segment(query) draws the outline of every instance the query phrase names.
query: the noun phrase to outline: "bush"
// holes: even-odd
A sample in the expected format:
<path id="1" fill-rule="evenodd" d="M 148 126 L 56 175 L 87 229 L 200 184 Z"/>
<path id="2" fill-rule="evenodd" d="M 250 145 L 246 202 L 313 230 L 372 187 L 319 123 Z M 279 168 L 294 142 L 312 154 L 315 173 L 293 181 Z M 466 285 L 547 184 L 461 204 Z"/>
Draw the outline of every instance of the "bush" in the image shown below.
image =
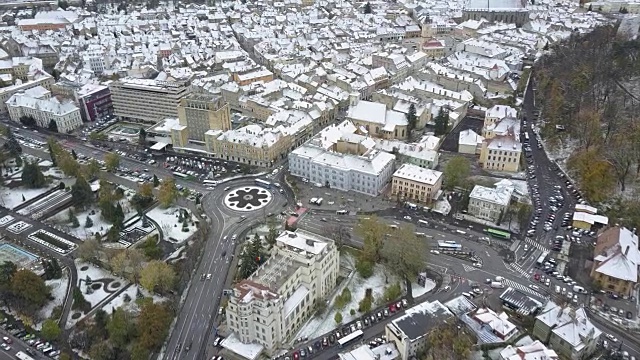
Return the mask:
<path id="1" fill-rule="evenodd" d="M 370 311 L 371 311 L 372 306 L 373 302 L 373 298 L 372 289 L 368 288 L 369 289 L 366 289 L 364 298 L 359 302 L 359 306 L 358 311 L 362 313 L 366 313 Z"/>
<path id="2" fill-rule="evenodd" d="M 337 312 L 335 315 L 334 319 L 337 324 L 341 324 L 343 320 L 343 316 L 342 316 L 341 312 Z"/>
<path id="3" fill-rule="evenodd" d="M 402 296 L 402 289 L 400 283 L 398 282 L 384 289 L 383 297 L 385 302 L 387 303 L 399 298 Z"/>
<path id="4" fill-rule="evenodd" d="M 357 313 L 356 312 L 355 309 L 350 309 L 350 315 L 353 316 Z"/>
<path id="5" fill-rule="evenodd" d="M 373 275 L 373 271 L 374 267 L 372 262 L 371 261 L 360 258 L 356 261 L 356 270 L 361 277 L 365 279 L 370 277 Z"/>
<path id="6" fill-rule="evenodd" d="M 348 288 L 344 288 L 341 294 L 337 297 L 336 296 L 335 304 L 334 304 L 336 308 L 341 309 L 342 309 L 351 301 L 352 297 L 350 290 Z"/>

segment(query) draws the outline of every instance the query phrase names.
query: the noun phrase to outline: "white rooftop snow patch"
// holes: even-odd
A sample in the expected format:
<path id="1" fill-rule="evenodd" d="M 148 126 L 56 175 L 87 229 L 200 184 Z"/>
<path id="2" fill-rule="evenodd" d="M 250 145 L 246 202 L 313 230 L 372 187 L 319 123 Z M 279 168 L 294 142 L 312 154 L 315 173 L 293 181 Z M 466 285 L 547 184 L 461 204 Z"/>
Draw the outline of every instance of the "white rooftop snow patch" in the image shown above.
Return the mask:
<path id="1" fill-rule="evenodd" d="M 255 360 L 262 352 L 264 348 L 261 344 L 246 344 L 242 342 L 236 337 L 235 333 L 231 333 L 228 337 L 221 342 L 220 346 L 236 354 L 245 359 L 251 360 Z"/>

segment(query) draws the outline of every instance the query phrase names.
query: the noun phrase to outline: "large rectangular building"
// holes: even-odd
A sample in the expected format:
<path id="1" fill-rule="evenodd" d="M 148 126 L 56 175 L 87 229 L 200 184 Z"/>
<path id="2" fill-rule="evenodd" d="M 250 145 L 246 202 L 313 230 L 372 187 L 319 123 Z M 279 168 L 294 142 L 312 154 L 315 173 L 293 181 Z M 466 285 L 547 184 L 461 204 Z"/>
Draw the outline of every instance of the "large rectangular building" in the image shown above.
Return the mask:
<path id="1" fill-rule="evenodd" d="M 138 122 L 155 123 L 166 118 L 178 118 L 178 106 L 182 98 L 191 92 L 188 83 L 160 81 L 148 79 L 141 79 L 125 78 L 109 84 L 115 114 L 123 119 Z"/>
<path id="2" fill-rule="evenodd" d="M 82 121 L 79 109 L 73 102 L 69 101 L 60 102 L 57 98 L 51 98 L 49 91 L 41 87 L 32 89 L 30 93 L 19 93 L 12 96 L 6 103 L 11 121 L 19 122 L 21 117 L 25 116 L 32 117 L 36 122 L 39 127 L 47 128 L 52 120 L 56 124 L 58 132 L 63 133 L 69 133 L 82 125 Z"/>
<path id="3" fill-rule="evenodd" d="M 441 189 L 443 177 L 443 173 L 439 171 L 422 168 L 416 165 L 410 164 L 404 164 L 393 174 L 392 189 L 392 195 L 407 201 L 413 201 L 421 203 L 431 203 L 437 196 Z"/>
<path id="4" fill-rule="evenodd" d="M 284 232 L 277 239 L 269 259 L 253 274 L 247 279 L 241 281 L 235 285 L 226 310 L 226 321 L 230 331 L 244 343 L 260 344 L 268 354 L 287 343 L 288 341 L 314 312 L 317 303 L 325 301 L 335 287 L 339 272 L 339 252 L 333 240 L 301 230 L 294 232 Z"/>
<path id="5" fill-rule="evenodd" d="M 113 104 L 111 98 L 111 93 L 108 86 L 91 84 L 86 84 L 74 93 L 80 108 L 83 121 L 92 122 L 105 119 L 113 114 Z"/>
<path id="6" fill-rule="evenodd" d="M 221 130 L 225 131 L 231 129 L 230 115 L 229 106 L 221 97 L 204 93 L 191 93 L 182 98 L 178 106 L 178 116 L 180 124 L 187 127 L 188 135 L 188 140 L 199 142 L 204 145 L 205 139 L 205 133 L 210 130 Z"/>

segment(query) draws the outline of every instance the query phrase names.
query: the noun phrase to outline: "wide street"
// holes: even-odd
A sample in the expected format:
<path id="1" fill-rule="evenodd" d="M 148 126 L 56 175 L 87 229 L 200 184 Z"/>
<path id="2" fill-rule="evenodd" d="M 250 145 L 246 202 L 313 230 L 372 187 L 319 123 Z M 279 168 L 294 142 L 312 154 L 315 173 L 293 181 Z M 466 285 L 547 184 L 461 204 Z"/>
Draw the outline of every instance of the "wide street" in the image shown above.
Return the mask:
<path id="1" fill-rule="evenodd" d="M 558 297 L 552 290 L 556 284 L 568 287 L 560 281 L 553 279 L 549 287 L 533 280 L 533 275 L 537 272 L 536 261 L 543 253 L 549 251 L 554 238 L 567 232 L 559 224 L 562 213 L 571 212 L 576 202 L 542 148 L 538 148 L 536 135 L 531 126 L 534 122 L 533 83 L 525 91 L 523 116 L 527 119 L 527 126 L 523 126 L 523 131 L 529 134 L 534 177 L 529 177 L 527 181 L 530 186 L 538 184 L 540 205 L 534 204 L 534 210 L 539 207 L 541 221 L 535 225 L 535 234 L 527 238 L 523 234 L 510 242 L 488 238 L 482 231 L 484 227 L 445 217 L 404 209 L 380 210 L 379 217 L 390 225 L 399 225 L 405 222 L 413 223 L 429 249 L 436 249 L 438 240 L 452 240 L 462 245 L 465 251 L 473 252 L 482 264 L 479 268 L 471 262 L 444 254 L 429 253 L 426 265 L 451 279 L 446 288 L 423 296 L 424 299 L 446 301 L 470 290 L 472 284 L 480 284 L 486 292 L 493 296 L 501 293 L 485 285 L 485 281 L 499 276 L 504 278 L 503 285 L 513 287 L 539 300 Z M 255 185 L 255 177 L 249 176 L 224 182 L 211 191 L 200 183 L 176 179 L 177 184 L 205 193 L 202 205 L 210 230 L 201 253 L 201 259 L 193 273 L 190 284 L 183 294 L 182 302 L 165 348 L 164 359 L 207 359 L 211 357 L 211 345 L 219 321 L 218 310 L 236 248 L 243 240 L 247 230 L 263 222 L 267 213 L 277 214 L 293 206 L 295 197 L 283 180 L 283 171 L 263 177 L 270 181 L 279 181 L 286 192 L 272 191 L 272 199 L 266 207 L 248 212 L 234 211 L 224 205 L 223 199 L 228 192 L 240 186 Z M 299 222 L 301 228 L 326 235 L 328 229 L 342 226 L 352 232 L 360 216 L 356 214 L 340 215 L 320 207 L 302 216 Z M 65 137 L 59 141 L 64 147 L 93 158 L 102 159 L 107 151 L 72 138 Z M 636 340 L 621 329 L 612 326 L 598 318 L 603 330 L 623 340 L 622 348 L 640 357 Z M 549 231 L 544 230 L 544 221 L 551 212 L 548 199 L 554 192 L 554 186 L 559 186 L 564 199 L 562 207 L 556 212 L 555 227 Z M 132 169 L 149 167 L 159 178 L 171 176 L 172 172 L 160 166 L 152 167 L 144 163 L 124 157 L 120 160 L 121 166 Z M 382 333 L 386 322 L 391 318 L 365 329 L 364 342 Z M 346 350 L 333 347 L 312 355 L 314 359 L 334 359 L 338 352 Z M 109 174 L 109 179 L 131 187 L 136 183 Z M 347 244 L 357 247 L 363 246 L 361 240 L 354 233 Z M 25 152 L 47 158 L 46 153 L 25 147 Z M 513 263 L 504 262 L 505 254 L 515 253 Z M 47 136 L 40 133 L 33 133 L 30 137 L 45 141 Z M 580 295 L 579 304 L 587 304 L 587 295 Z M 417 220 L 426 220 L 429 224 L 421 227 Z M 310 344 L 319 339 L 311 339 Z"/>

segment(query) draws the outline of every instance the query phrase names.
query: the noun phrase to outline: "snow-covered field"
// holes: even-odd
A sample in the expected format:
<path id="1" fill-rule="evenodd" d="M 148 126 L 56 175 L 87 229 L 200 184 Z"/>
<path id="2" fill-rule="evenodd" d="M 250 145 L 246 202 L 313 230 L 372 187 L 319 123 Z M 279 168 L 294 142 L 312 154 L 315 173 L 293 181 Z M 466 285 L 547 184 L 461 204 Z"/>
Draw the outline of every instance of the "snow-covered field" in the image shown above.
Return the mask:
<path id="1" fill-rule="evenodd" d="M 171 207 L 164 209 L 156 207 L 145 214 L 150 218 L 155 221 L 160 227 L 164 235 L 164 239 L 173 242 L 181 243 L 191 236 L 197 230 L 196 226 L 190 224 L 196 220 L 195 216 L 191 215 L 192 219 L 189 223 L 189 231 L 185 232 L 182 231 L 182 224 L 178 223 L 178 207 Z M 170 238 L 174 239 L 175 241 L 168 239 Z"/>
<path id="2" fill-rule="evenodd" d="M 13 188 L 13 189 L 8 188 L 4 188 L 0 189 L 0 204 L 7 208 L 12 209 L 19 205 L 23 203 L 23 195 L 24 197 L 24 201 L 27 201 L 45 192 L 51 188 L 51 186 L 47 187 L 38 189 L 29 189 L 22 187 Z"/>
<path id="3" fill-rule="evenodd" d="M 334 308 L 335 298 L 331 300 L 327 311 L 324 316 L 313 318 L 303 326 L 296 337 L 305 337 L 314 338 L 325 334 L 338 326 L 334 319 L 335 315 L 338 311 L 342 313 L 343 319 L 342 323 L 346 324 L 362 315 L 357 312 L 358 304 L 365 296 L 366 289 L 372 289 L 374 303 L 383 296 L 384 288 L 398 281 L 396 277 L 388 274 L 384 267 L 380 265 L 376 265 L 373 275 L 365 280 L 356 273 L 348 279 L 348 283 L 347 287 L 351 293 L 351 301 L 343 309 L 339 310 Z M 351 309 L 357 310 L 354 316 L 349 313 Z M 347 260 L 348 256 L 344 256 L 340 258 Z M 343 291 L 340 288 L 339 294 Z"/>
<path id="4" fill-rule="evenodd" d="M 85 211 L 75 213 L 80 226 L 74 229 L 68 221 L 68 209 L 57 214 L 48 220 L 48 222 L 56 223 L 61 230 L 70 234 L 81 240 L 85 240 L 92 237 L 97 232 L 104 236 L 107 233 L 111 226 L 111 224 L 105 221 L 100 214 L 99 209 L 93 207 Z M 93 224 L 90 228 L 85 227 L 87 215 L 92 220 Z M 94 211 L 94 215 L 90 215 L 91 211 Z"/>
<path id="5" fill-rule="evenodd" d="M 103 310 L 109 313 L 116 309 L 120 307 L 124 307 L 128 310 L 133 311 L 137 311 L 138 307 L 135 301 L 137 300 L 138 288 L 144 297 L 152 297 L 154 302 L 162 302 L 166 299 L 150 293 L 146 290 L 140 286 L 134 284 L 128 288 L 116 297 L 107 303 L 103 306 Z M 130 301 L 126 303 L 125 299 L 128 294 Z"/>
<path id="6" fill-rule="evenodd" d="M 58 279 L 54 279 L 45 281 L 46 285 L 50 287 L 51 291 L 51 297 L 53 297 L 53 300 L 49 301 L 39 312 L 40 317 L 43 321 L 51 317 L 53 310 L 56 306 L 62 306 L 65 297 L 68 289 L 69 283 L 69 278 L 65 272 L 62 278 Z M 41 327 L 41 323 L 39 323 L 34 326 L 38 329 Z"/>

